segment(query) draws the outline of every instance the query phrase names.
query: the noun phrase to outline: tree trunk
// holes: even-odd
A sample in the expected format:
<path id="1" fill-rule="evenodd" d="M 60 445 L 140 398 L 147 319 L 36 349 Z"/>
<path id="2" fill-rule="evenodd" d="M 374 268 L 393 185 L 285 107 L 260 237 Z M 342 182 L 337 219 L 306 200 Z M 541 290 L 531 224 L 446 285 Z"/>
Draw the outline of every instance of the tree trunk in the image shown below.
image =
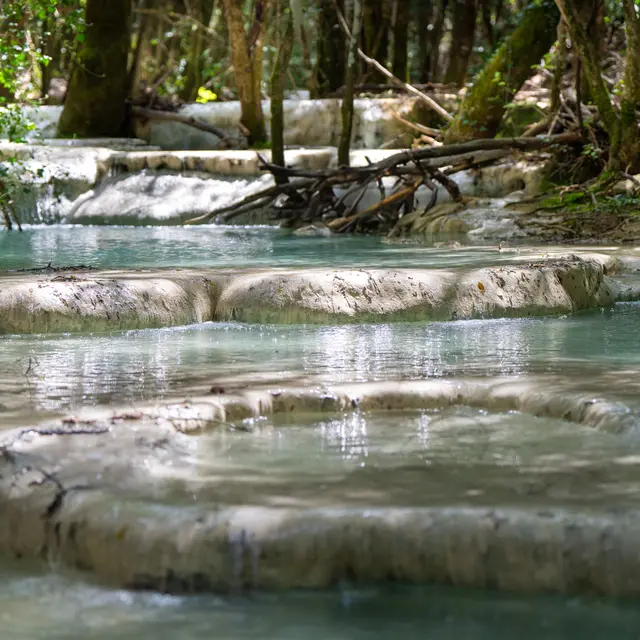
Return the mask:
<path id="1" fill-rule="evenodd" d="M 445 134 L 447 143 L 466 139 L 494 137 L 498 132 L 506 104 L 510 102 L 515 94 L 531 74 L 531 67 L 539 62 L 555 41 L 558 13 L 552 0 L 544 0 L 539 4 L 532 4 L 524 13 L 517 28 L 504 42 L 475 80 L 473 85 L 465 97 L 453 122 Z"/>
<path id="2" fill-rule="evenodd" d="M 408 39 L 409 17 L 409 4 L 408 0 L 396 0 L 395 7 L 395 18 L 393 26 L 393 42 L 392 73 L 405 82 L 408 81 Z"/>
<path id="3" fill-rule="evenodd" d="M 464 85 L 467 75 L 468 66 L 474 43 L 477 8 L 477 0 L 454 0 L 452 7 L 452 24 L 451 47 L 447 69 L 444 79 L 445 83 L 450 83 L 460 87 Z"/>
<path id="4" fill-rule="evenodd" d="M 316 41 L 316 62 L 311 85 L 311 98 L 322 98 L 339 90 L 344 84 L 345 76 L 347 44 L 344 34 L 338 23 L 335 6 L 333 0 L 319 0 L 318 29 Z M 344 0 L 338 0 L 338 7 L 344 16 Z"/>
<path id="5" fill-rule="evenodd" d="M 557 48 L 555 52 L 553 63 L 554 67 L 551 90 L 550 103 L 550 116 L 553 117 L 559 111 L 561 104 L 561 97 L 562 87 L 567 57 L 567 30 L 564 20 L 560 20 L 557 30 Z"/>
<path id="6" fill-rule="evenodd" d="M 490 52 L 493 51 L 495 42 L 493 24 L 491 6 L 491 0 L 479 0 L 482 20 L 482 25 Z"/>
<path id="7" fill-rule="evenodd" d="M 59 134 L 63 136 L 119 136 L 127 133 L 123 130 L 125 119 L 125 103 L 129 89 L 127 66 L 129 52 L 132 4 L 131 0 L 87 0 L 85 13 L 87 25 L 84 42 L 78 54 L 78 61 L 71 76 L 65 102 L 58 126 Z"/>
<path id="8" fill-rule="evenodd" d="M 433 53 L 431 38 L 434 29 L 433 20 L 435 13 L 435 4 L 431 1 L 418 3 L 415 19 L 418 25 L 418 78 L 420 83 L 428 83 L 431 79 L 431 60 Z"/>
<path id="9" fill-rule="evenodd" d="M 354 0 L 354 11 L 348 55 L 346 79 L 342 102 L 342 128 L 338 151 L 338 164 L 348 166 L 349 160 L 350 145 L 353 126 L 353 105 L 356 77 L 358 70 L 358 58 L 357 54 L 359 34 L 361 33 L 363 16 L 363 0 Z"/>
<path id="10" fill-rule="evenodd" d="M 129 70 L 129 92 L 130 96 L 135 98 L 142 93 L 143 88 L 141 85 L 142 63 L 149 51 L 149 43 L 153 26 L 152 16 L 144 12 L 148 8 L 149 0 L 140 0 L 137 7 L 142 10 L 135 32 L 135 46 Z"/>
<path id="11" fill-rule="evenodd" d="M 430 81 L 435 82 L 439 80 L 441 76 L 440 71 L 440 46 L 443 35 L 448 4 L 448 0 L 437 0 L 436 13 L 433 24 L 433 29 L 431 33 L 431 43 L 430 45 L 432 53 L 431 58 L 431 65 L 429 71 L 430 77 Z"/>
<path id="12" fill-rule="evenodd" d="M 294 32 L 292 16 L 289 14 L 284 35 L 277 54 L 270 82 L 271 108 L 271 137 L 272 163 L 285 167 L 284 138 L 284 114 L 283 105 L 286 76 L 294 44 Z M 286 176 L 276 175 L 276 183 L 280 184 L 287 181 Z"/>
<path id="13" fill-rule="evenodd" d="M 599 43 L 593 41 L 589 36 L 587 28 L 581 16 L 582 0 L 555 0 L 566 23 L 570 36 L 578 51 L 588 82 L 593 102 L 597 107 L 604 127 L 610 139 L 609 164 L 609 169 L 616 169 L 622 167 L 635 166 L 637 159 L 637 129 L 629 136 L 629 124 L 631 120 L 635 121 L 635 112 L 631 115 L 627 104 L 623 105 L 625 128 L 627 132 L 623 140 L 623 122 L 614 108 L 609 91 L 601 75 L 601 62 L 599 50 Z"/>
<path id="14" fill-rule="evenodd" d="M 621 152 L 622 168 L 628 171 L 635 172 L 640 166 L 639 156 L 640 152 L 640 145 L 638 137 L 638 123 L 636 111 L 640 98 L 640 18 L 636 12 L 633 0 L 622 0 L 625 18 L 625 30 L 627 41 L 627 47 L 625 61 L 624 84 L 620 107 L 621 113 Z"/>
<path id="15" fill-rule="evenodd" d="M 252 41 L 247 37 L 244 27 L 243 0 L 224 0 L 224 7 L 227 20 L 236 85 L 241 105 L 241 124 L 247 129 L 249 144 L 261 146 L 267 142 L 267 137 L 264 116 L 262 109 L 260 89 L 261 69 L 256 68 L 255 59 L 258 52 L 261 63 L 261 52 L 257 51 L 258 47 L 252 48 L 259 36 L 258 32 L 250 36 Z M 254 25 L 255 30 L 262 30 L 261 25 Z M 258 0 L 257 5 L 263 4 Z"/>
<path id="16" fill-rule="evenodd" d="M 624 85 L 625 94 L 628 100 L 635 104 L 640 103 L 640 19 L 635 9 L 634 0 L 622 0 L 625 18 L 626 50 Z"/>
<path id="17" fill-rule="evenodd" d="M 386 67 L 387 61 L 389 46 L 389 36 L 391 13 L 390 0 L 358 0 L 363 4 L 362 13 L 362 49 L 368 56 L 377 60 Z M 370 74 L 371 81 L 382 84 L 386 79 L 377 71 L 372 72 L 368 66 L 363 63 L 363 71 L 365 75 Z"/>

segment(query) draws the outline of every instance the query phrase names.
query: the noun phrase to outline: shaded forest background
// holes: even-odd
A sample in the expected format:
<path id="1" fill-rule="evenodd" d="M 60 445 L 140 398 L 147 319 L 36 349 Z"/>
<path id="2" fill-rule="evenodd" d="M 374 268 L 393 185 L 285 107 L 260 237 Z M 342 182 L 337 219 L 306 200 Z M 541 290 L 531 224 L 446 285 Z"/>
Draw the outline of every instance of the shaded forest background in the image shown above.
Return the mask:
<path id="1" fill-rule="evenodd" d="M 64 104 L 58 134 L 77 137 L 130 135 L 132 117 L 149 117 L 149 111 L 175 112 L 182 102 L 242 101 L 240 130 L 252 147 L 272 146 L 276 164 L 282 149 L 282 100 L 288 93 L 343 100 L 343 139 L 347 154 L 353 96 L 418 95 L 420 105 L 406 124 L 415 132 L 417 145 L 436 145 L 508 135 L 539 136 L 575 132 L 583 142 L 582 151 L 597 171 L 638 171 L 638 104 L 640 97 L 640 18 L 635 0 L 278 0 L 6 0 L 2 3 L 0 97 L 4 104 L 0 124 L 10 138 L 19 140 L 31 125 L 23 120 L 20 105 L 27 103 Z M 272 122 L 270 136 L 266 130 L 261 99 L 271 97 Z M 517 109 L 513 99 L 524 90 L 531 94 L 527 109 Z"/>

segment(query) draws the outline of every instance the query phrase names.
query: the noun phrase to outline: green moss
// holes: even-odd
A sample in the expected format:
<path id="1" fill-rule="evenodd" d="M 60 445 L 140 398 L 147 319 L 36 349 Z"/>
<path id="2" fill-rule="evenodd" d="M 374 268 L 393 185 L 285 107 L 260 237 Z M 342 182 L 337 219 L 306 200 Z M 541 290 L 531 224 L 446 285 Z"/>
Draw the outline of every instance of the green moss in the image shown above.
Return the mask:
<path id="1" fill-rule="evenodd" d="M 504 114 L 497 137 L 518 137 L 522 135 L 527 127 L 539 121 L 542 117 L 540 109 L 535 105 L 527 103 L 516 103 L 507 107 Z"/>
<path id="2" fill-rule="evenodd" d="M 494 137 L 498 131 L 507 105 L 530 75 L 532 66 L 538 64 L 543 55 L 549 50 L 556 37 L 556 27 L 559 15 L 555 3 L 551 0 L 543 0 L 538 4 L 532 4 L 524 12 L 517 28 L 505 41 L 475 80 L 471 89 L 463 101 L 457 116 L 447 131 L 445 137 L 447 142 L 454 142 L 465 139 Z"/>

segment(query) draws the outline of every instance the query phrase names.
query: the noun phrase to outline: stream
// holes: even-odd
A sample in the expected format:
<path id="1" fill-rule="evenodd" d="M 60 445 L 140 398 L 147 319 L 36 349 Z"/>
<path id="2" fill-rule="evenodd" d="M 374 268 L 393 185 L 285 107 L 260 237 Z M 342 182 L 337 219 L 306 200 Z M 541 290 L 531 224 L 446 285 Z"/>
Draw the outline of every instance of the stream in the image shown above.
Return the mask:
<path id="1" fill-rule="evenodd" d="M 403 380 L 506 381 L 532 385 L 535 390 L 610 401 L 640 426 L 640 303 L 631 302 L 570 315 L 540 318 L 336 325 L 253 325 L 225 322 L 119 332 L 0 336 L 0 429 L 30 427 L 90 408 L 128 406 L 206 394 L 211 387 L 245 387 L 251 384 L 309 386 Z M 636 507 L 640 446 L 636 432 L 613 433 L 549 416 L 458 406 L 420 410 L 319 416 L 296 414 L 256 421 L 251 431 L 217 431 L 185 440 L 167 472 L 162 457 L 140 458 L 140 464 L 151 470 L 149 478 L 137 487 L 108 462 L 118 451 L 93 452 L 90 442 L 60 450 L 60 460 L 104 455 L 104 477 L 117 494 L 150 497 L 178 519 L 191 495 L 209 505 L 207 487 L 215 485 L 229 504 L 244 504 L 267 510 L 275 506 L 336 510 L 359 507 L 438 505 L 555 508 Z M 44 564 L 7 560 L 0 564 L 0 627 L 6 640 L 164 638 L 202 639 L 295 638 L 514 638 L 638 638 L 640 615 L 634 602 L 591 596 L 523 596 L 448 586 L 412 586 L 400 584 L 355 584 L 347 577 L 332 589 L 253 591 L 216 595 L 176 595 L 112 588 L 64 567 L 54 557 Z M 81 265 L 102 269 L 145 269 L 171 267 L 390 267 L 450 268 L 509 264 L 518 255 L 482 245 L 448 248 L 387 244 L 374 237 L 305 238 L 267 227 L 136 227 L 33 225 L 20 234 L 0 231 L 0 271 Z M 566 251 L 566 247 L 526 248 L 542 257 Z"/>

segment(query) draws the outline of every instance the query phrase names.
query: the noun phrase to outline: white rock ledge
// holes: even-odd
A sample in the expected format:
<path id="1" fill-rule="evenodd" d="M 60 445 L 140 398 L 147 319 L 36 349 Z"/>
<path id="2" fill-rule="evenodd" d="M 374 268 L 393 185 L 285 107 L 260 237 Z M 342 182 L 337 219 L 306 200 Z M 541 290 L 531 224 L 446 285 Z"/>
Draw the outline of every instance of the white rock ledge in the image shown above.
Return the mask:
<path id="1" fill-rule="evenodd" d="M 625 263 L 614 256 L 589 254 L 510 266 L 451 270 L 405 269 L 359 269 L 183 270 L 108 272 L 64 272 L 57 275 L 7 274 L 0 276 L 0 334 L 88 331 L 174 326 L 213 320 L 234 320 L 253 323 L 326 323 L 437 320 L 536 316 L 570 313 L 585 309 L 609 306 L 620 300 L 639 299 L 640 292 L 605 275 L 608 268 L 621 269 Z"/>
<path id="2" fill-rule="evenodd" d="M 0 466 L 0 551 L 14 556 L 44 558 L 91 572 L 103 583 L 176 593 L 245 589 L 326 588 L 347 579 L 357 584 L 391 582 L 447 584 L 525 592 L 594 593 L 611 596 L 640 596 L 640 515 L 628 490 L 636 480 L 636 466 L 607 459 L 595 464 L 569 464 L 565 456 L 534 468 L 482 464 L 408 467 L 396 460 L 395 467 L 333 477 L 319 491 L 317 478 L 266 477 L 241 469 L 225 478 L 225 461 L 211 447 L 199 449 L 200 431 L 229 428 L 227 421 L 251 416 L 295 412 L 317 413 L 442 408 L 462 403 L 497 411 L 519 410 L 609 429 L 615 424 L 637 429 L 623 407 L 569 395 L 521 381 L 508 379 L 494 382 L 437 380 L 347 385 L 322 388 L 249 389 L 236 395 L 214 395 L 155 406 L 115 411 L 95 408 L 57 426 L 45 425 L 42 433 L 6 432 Z M 460 491 L 471 483 L 489 490 L 471 495 Z"/>

